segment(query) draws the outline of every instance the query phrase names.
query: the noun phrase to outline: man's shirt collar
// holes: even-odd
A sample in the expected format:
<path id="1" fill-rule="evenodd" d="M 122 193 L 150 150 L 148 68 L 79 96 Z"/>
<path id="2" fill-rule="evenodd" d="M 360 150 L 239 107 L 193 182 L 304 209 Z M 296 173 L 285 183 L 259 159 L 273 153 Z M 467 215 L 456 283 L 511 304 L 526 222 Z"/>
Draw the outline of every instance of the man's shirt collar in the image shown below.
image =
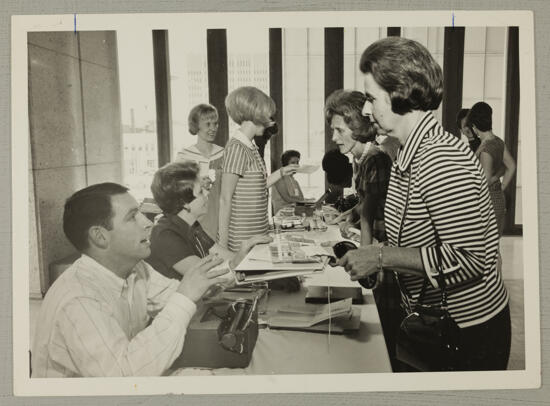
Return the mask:
<path id="1" fill-rule="evenodd" d="M 84 265 L 83 269 L 89 270 L 93 272 L 92 278 L 102 286 L 108 289 L 118 297 L 121 296 L 123 289 L 130 281 L 134 277 L 132 276 L 135 272 L 135 267 L 127 279 L 123 279 L 114 273 L 86 254 L 82 254 L 80 261 Z"/>

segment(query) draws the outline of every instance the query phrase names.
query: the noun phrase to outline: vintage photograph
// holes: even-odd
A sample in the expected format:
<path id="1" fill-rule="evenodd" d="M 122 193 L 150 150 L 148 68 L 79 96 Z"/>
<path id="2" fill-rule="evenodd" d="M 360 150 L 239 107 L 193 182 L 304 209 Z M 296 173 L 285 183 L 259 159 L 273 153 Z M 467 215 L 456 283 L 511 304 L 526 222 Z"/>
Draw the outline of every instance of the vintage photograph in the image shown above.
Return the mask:
<path id="1" fill-rule="evenodd" d="M 301 392 L 445 389 L 487 389 L 539 387 L 540 379 L 536 174 L 535 150 L 534 67 L 532 14 L 503 12 L 492 26 L 484 13 L 455 12 L 417 12 L 411 22 L 411 12 L 230 13 L 220 14 L 21 16 L 13 18 L 13 86 L 26 90 L 13 95 L 14 256 L 14 349 L 15 393 L 22 395 Z"/>

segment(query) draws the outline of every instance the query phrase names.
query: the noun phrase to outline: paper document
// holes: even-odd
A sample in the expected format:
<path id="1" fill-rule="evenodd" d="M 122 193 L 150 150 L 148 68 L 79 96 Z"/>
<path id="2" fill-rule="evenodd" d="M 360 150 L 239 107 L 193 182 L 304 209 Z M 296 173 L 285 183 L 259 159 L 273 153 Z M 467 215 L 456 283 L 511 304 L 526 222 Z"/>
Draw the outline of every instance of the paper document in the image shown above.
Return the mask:
<path id="1" fill-rule="evenodd" d="M 298 173 L 308 174 L 312 174 L 313 173 L 319 169 L 319 165 L 307 165 L 307 164 L 299 167 L 296 171 Z"/>
<path id="2" fill-rule="evenodd" d="M 273 243 L 269 244 L 260 244 L 255 246 L 247 255 L 236 268 L 235 271 L 246 272 L 252 271 L 256 272 L 291 271 L 303 271 L 307 270 L 312 271 L 323 270 L 328 260 L 327 256 L 307 258 L 301 250 L 297 252 L 301 248 L 309 247 L 305 245 L 296 249 L 296 255 L 289 257 L 287 261 L 278 262 L 278 255 L 279 253 L 284 254 L 286 249 L 290 243 L 277 240 Z M 298 259 L 297 254 L 302 254 Z M 281 246 L 280 250 L 278 246 L 279 242 Z M 274 262 L 274 254 L 277 258 Z M 300 245 L 299 242 L 294 244 Z"/>
<path id="3" fill-rule="evenodd" d="M 269 318 L 269 325 L 275 327 L 279 326 L 298 327 L 310 327 L 327 320 L 330 318 L 351 317 L 352 313 L 352 299 L 348 298 L 340 301 L 324 305 L 303 306 L 283 307 L 279 309 L 275 315 Z"/>

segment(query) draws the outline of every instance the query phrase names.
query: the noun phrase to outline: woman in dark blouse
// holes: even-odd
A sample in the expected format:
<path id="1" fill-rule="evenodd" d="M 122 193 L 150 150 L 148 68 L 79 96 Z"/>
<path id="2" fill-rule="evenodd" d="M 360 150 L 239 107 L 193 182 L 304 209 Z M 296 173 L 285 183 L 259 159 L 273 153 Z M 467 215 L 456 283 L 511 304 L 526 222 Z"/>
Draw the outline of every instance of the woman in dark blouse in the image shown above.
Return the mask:
<path id="1" fill-rule="evenodd" d="M 271 238 L 267 235 L 254 237 L 244 242 L 241 249 L 237 253 L 233 253 L 215 243 L 202 228 L 198 221 L 207 215 L 207 192 L 201 187 L 200 170 L 198 164 L 192 161 L 184 161 L 165 165 L 155 173 L 151 189 L 156 202 L 163 211 L 163 215 L 152 229 L 151 238 L 151 255 L 147 260 L 157 271 L 166 276 L 176 279 L 181 279 L 187 269 L 209 254 L 216 253 L 225 259 L 230 269 L 234 269 L 255 244 L 271 242 Z"/>
<path id="2" fill-rule="evenodd" d="M 367 98 L 361 92 L 346 90 L 337 90 L 328 97 L 325 104 L 325 116 L 333 132 L 333 139 L 342 154 L 352 153 L 354 159 L 355 187 L 360 199 L 357 209 L 360 215 L 361 223 L 361 245 L 367 245 L 372 244 L 373 238 L 382 243 L 386 240 L 383 217 L 387 188 L 389 182 L 392 159 L 385 153 L 381 149 L 375 141 L 376 131 L 368 118 L 362 115 L 361 110 Z M 351 215 L 349 220 L 341 228 L 346 235 L 346 226 L 351 225 Z"/>

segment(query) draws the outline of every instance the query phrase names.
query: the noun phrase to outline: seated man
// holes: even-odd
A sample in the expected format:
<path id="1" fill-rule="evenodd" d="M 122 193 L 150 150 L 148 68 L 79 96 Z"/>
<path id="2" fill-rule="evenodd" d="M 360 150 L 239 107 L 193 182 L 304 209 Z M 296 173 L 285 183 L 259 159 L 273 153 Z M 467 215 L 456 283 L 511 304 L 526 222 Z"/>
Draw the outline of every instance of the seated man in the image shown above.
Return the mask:
<path id="1" fill-rule="evenodd" d="M 75 193 L 65 203 L 63 222 L 64 233 L 69 240 L 83 255 L 58 278 L 48 291 L 41 307 L 32 354 L 32 377 L 122 376 L 157 376 L 163 374 L 181 353 L 188 324 L 196 309 L 195 304 L 210 287 L 222 281 L 220 277 L 227 269 L 211 269 L 223 261 L 213 256 L 206 257 L 186 272 L 185 278 L 181 282 L 163 277 L 142 260 L 150 255 L 149 237 L 152 224 L 138 209 L 137 203 L 125 187 L 110 182 L 90 186 Z"/>

